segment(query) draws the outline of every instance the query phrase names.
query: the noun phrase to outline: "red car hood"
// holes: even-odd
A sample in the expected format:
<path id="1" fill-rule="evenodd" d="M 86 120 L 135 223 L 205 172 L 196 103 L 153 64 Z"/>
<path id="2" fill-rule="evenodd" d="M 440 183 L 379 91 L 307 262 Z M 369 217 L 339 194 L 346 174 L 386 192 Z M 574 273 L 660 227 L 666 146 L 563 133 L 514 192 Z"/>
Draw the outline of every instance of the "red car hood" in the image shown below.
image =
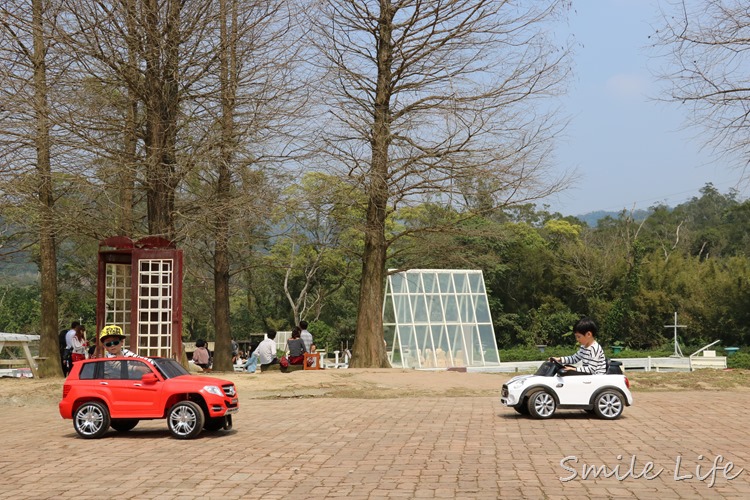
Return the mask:
<path id="1" fill-rule="evenodd" d="M 177 377 L 165 380 L 171 383 L 185 383 L 193 385 L 197 383 L 201 383 L 205 385 L 213 385 L 217 386 L 230 385 L 234 385 L 233 382 L 228 380 L 205 376 L 187 375 L 184 375 Z"/>

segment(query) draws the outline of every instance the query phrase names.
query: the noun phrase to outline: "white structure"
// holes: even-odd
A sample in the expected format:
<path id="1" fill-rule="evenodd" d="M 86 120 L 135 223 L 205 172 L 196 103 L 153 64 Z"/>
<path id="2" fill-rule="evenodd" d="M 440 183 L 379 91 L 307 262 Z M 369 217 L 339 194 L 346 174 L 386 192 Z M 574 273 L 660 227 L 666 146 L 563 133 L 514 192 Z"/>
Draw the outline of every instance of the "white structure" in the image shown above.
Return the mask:
<path id="1" fill-rule="evenodd" d="M 393 367 L 406 368 L 485 367 L 498 365 L 500 360 L 490 314 L 482 270 L 411 270 L 389 275 L 387 280 L 383 314 L 384 332 L 389 359 Z"/>

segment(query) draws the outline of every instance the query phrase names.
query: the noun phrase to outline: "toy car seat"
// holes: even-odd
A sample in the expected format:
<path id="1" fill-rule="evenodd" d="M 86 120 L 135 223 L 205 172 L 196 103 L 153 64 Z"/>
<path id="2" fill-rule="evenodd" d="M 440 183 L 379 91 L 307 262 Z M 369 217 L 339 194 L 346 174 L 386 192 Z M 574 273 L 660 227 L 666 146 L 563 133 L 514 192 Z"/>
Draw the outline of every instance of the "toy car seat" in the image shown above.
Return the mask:
<path id="1" fill-rule="evenodd" d="M 622 362 L 619 361 L 606 359 L 606 374 L 623 374 L 622 367 Z"/>

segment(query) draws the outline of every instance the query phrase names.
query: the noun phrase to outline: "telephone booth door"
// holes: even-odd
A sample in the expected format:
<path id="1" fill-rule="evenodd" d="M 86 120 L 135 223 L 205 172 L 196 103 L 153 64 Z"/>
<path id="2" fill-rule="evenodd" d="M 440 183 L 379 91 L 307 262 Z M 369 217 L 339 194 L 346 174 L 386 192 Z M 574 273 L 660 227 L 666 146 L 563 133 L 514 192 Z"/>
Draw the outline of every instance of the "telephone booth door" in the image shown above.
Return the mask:
<path id="1" fill-rule="evenodd" d="M 179 360 L 182 354 L 182 310 L 181 306 L 182 290 L 182 252 L 172 246 L 171 242 L 158 238 L 148 238 L 134 242 L 126 238 L 118 237 L 100 242 L 99 263 L 99 279 L 97 309 L 97 330 L 105 325 L 114 324 L 120 326 L 126 336 L 126 348 L 145 356 L 171 357 Z M 102 250 L 103 245 L 110 249 Z"/>

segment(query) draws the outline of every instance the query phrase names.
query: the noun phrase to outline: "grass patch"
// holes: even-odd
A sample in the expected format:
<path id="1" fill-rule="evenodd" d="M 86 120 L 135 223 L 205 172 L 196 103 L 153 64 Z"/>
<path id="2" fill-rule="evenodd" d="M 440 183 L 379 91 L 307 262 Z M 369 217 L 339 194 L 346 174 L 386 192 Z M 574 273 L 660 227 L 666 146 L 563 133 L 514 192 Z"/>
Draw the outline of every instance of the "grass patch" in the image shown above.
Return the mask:
<path id="1" fill-rule="evenodd" d="M 650 392 L 684 390 L 730 390 L 747 388 L 750 384 L 750 371 L 742 369 L 736 370 L 731 369 L 725 370 L 702 369 L 691 372 L 640 372 L 630 371 L 626 374 L 631 383 L 631 390 L 638 392 Z"/>

